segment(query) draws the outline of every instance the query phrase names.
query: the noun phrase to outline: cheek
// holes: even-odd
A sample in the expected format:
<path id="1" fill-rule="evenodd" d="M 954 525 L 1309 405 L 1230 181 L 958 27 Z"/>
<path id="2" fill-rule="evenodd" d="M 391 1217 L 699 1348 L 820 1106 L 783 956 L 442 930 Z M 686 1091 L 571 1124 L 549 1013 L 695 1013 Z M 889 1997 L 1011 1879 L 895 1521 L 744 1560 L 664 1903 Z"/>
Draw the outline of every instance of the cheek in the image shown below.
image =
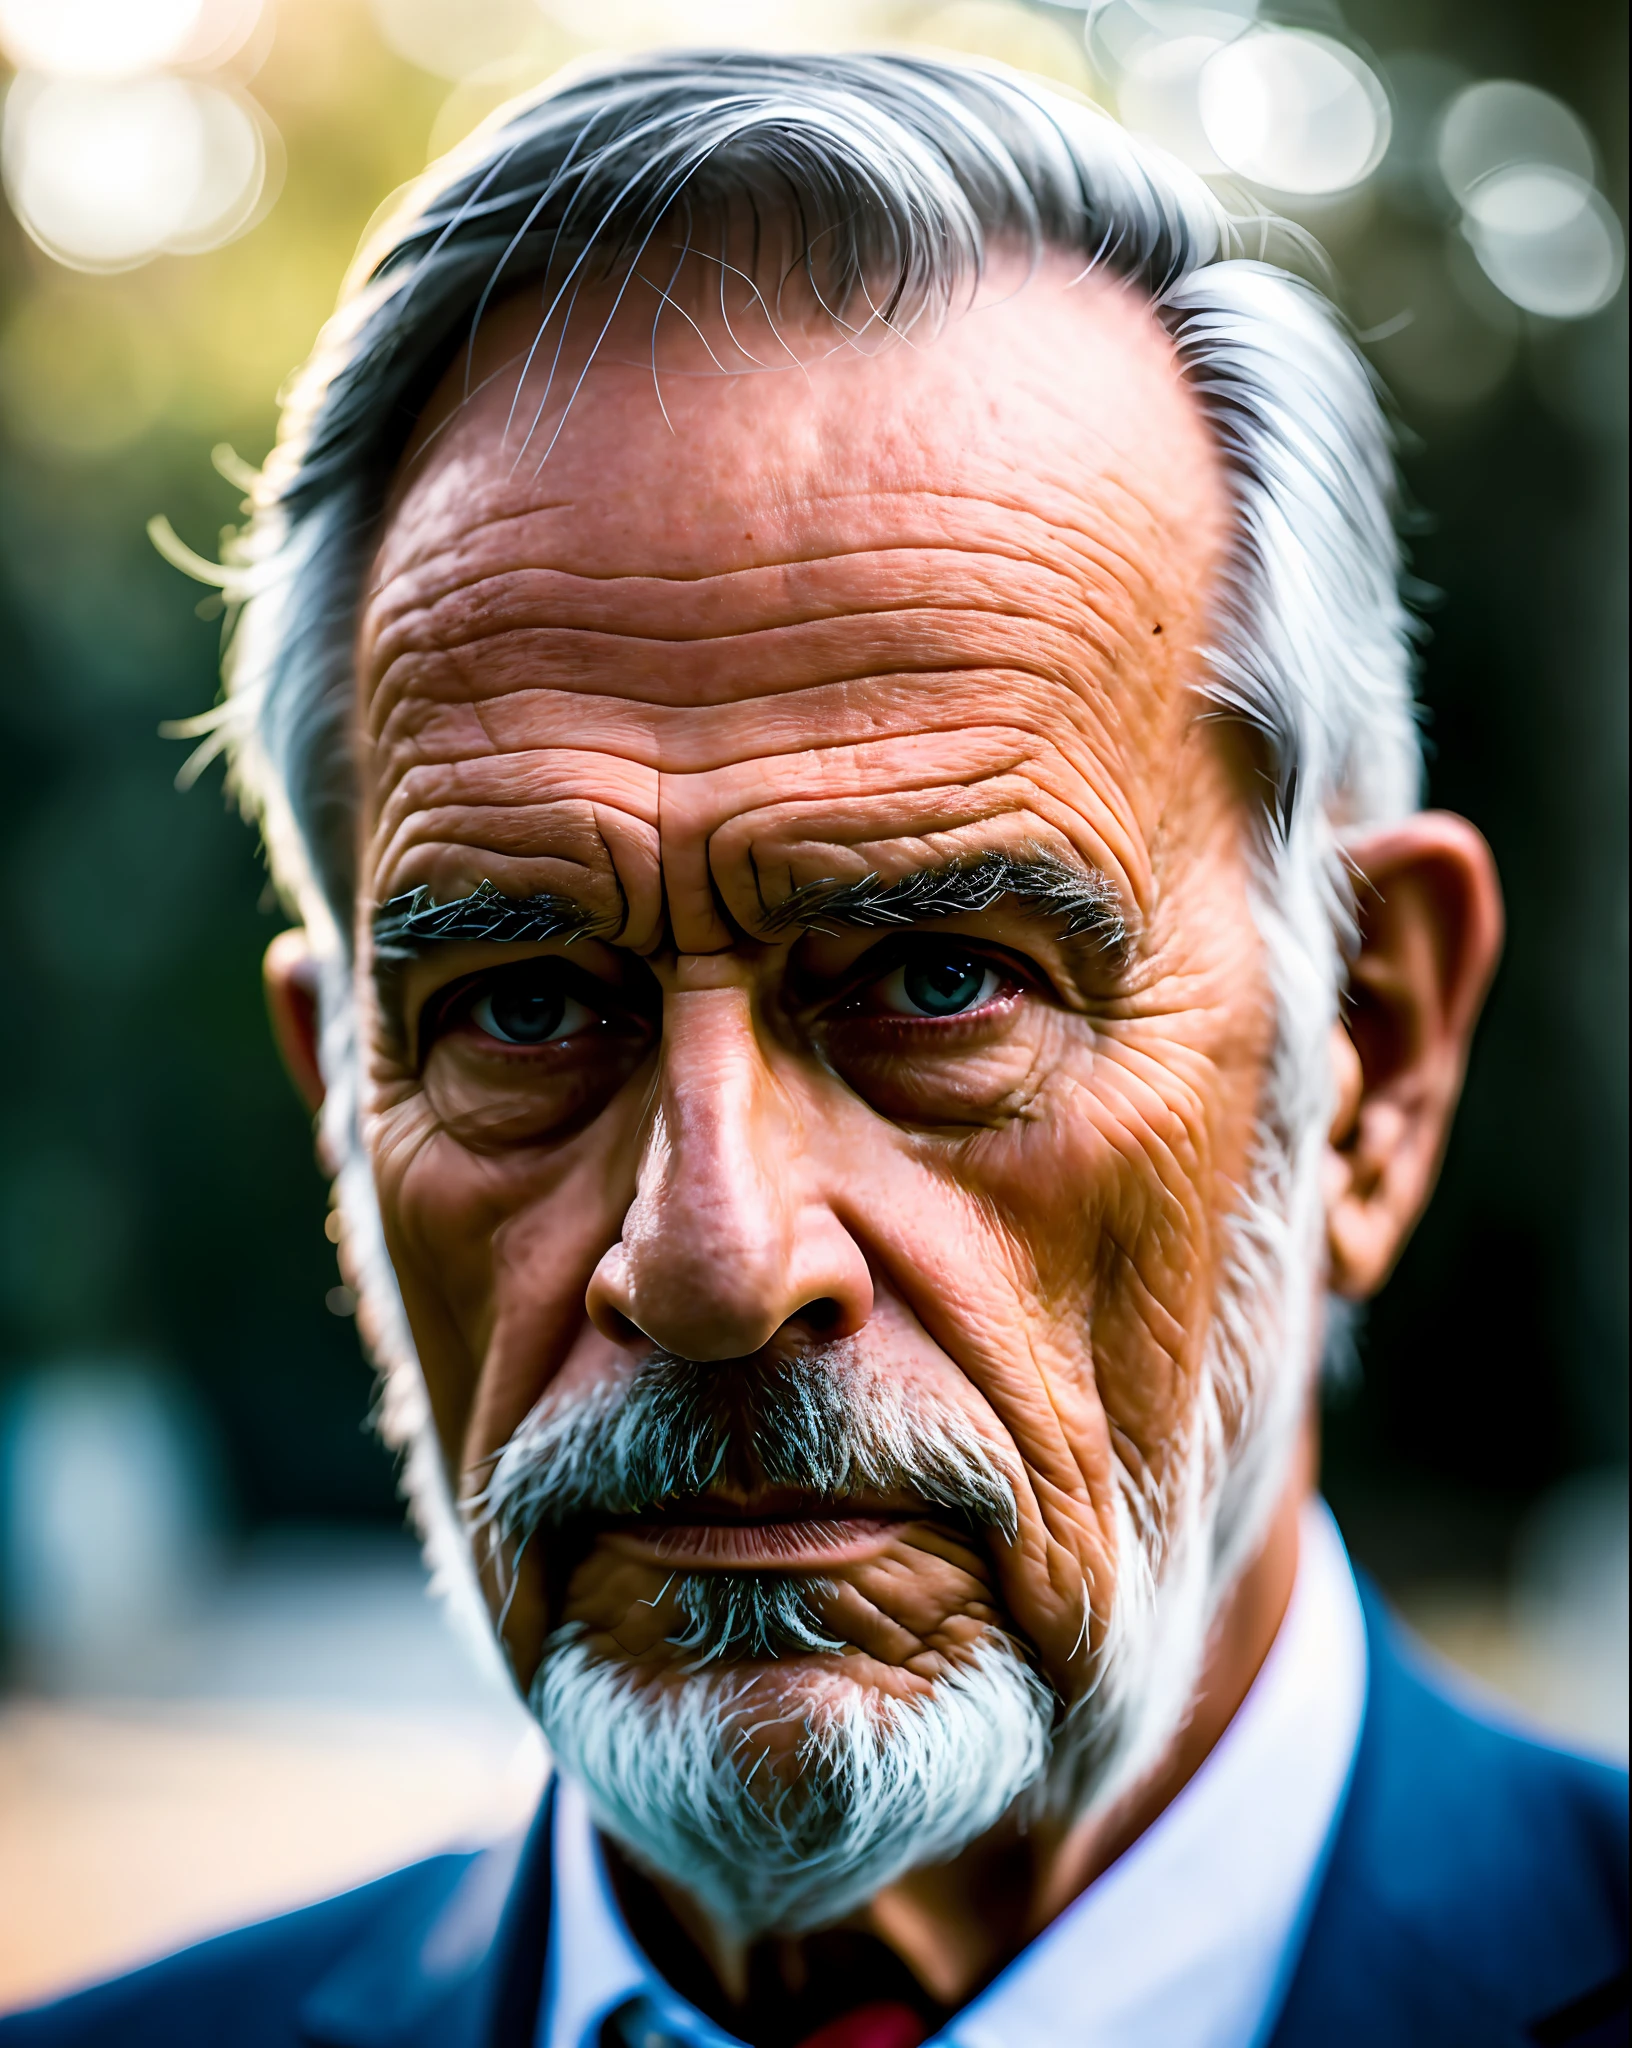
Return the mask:
<path id="1" fill-rule="evenodd" d="M 1220 1160 L 1233 1146 L 1229 1077 L 1195 1051 L 1121 1026 L 1122 1036 L 1067 1048 L 1027 1113 L 942 1155 L 934 1197 L 922 1195 L 915 1260 L 925 1298 L 919 1313 L 995 1414 L 1026 1470 L 1019 1541 L 999 1560 L 1003 1602 L 1063 1692 L 1080 1669 L 1084 1591 L 1092 1602 L 1091 1640 L 1097 1642 L 1109 1614 L 1118 1568 L 1115 1518 L 1124 1473 L 1162 1488 L 1189 1438 L 1218 1274 Z"/>
<path id="2" fill-rule="evenodd" d="M 1109 1049 L 1099 1062 L 1091 1108 L 1084 1113 L 1107 1163 L 1092 1181 L 1087 1319 L 1095 1380 L 1110 1428 L 1124 1462 L 1160 1481 L 1169 1461 L 1188 1442 L 1218 1274 L 1219 1221 L 1212 1207 L 1217 1190 L 1219 1079 L 1201 1060 L 1126 1042 Z"/>
<path id="3" fill-rule="evenodd" d="M 593 1145 L 586 1133 L 569 1144 L 493 1153 L 468 1149 L 438 1123 L 422 1095 L 376 1113 L 369 1134 L 387 1247 L 397 1273 L 446 1459 L 456 1475 L 480 1469 L 538 1400 L 585 1327 L 584 1295 L 596 1265 L 617 1236 L 634 1184 L 632 1133 L 598 1126 Z"/>
<path id="4" fill-rule="evenodd" d="M 1213 1278 L 1215 1230 L 1208 1197 L 1216 1181 L 1206 1065 L 1105 1038 L 1058 1064 L 1028 1114 L 977 1143 L 969 1183 L 1014 1251 L 996 1265 L 1006 1279 L 1020 1263 L 1047 1369 L 1090 1379 L 1111 1429 L 1154 1457 L 1188 1403 Z"/>

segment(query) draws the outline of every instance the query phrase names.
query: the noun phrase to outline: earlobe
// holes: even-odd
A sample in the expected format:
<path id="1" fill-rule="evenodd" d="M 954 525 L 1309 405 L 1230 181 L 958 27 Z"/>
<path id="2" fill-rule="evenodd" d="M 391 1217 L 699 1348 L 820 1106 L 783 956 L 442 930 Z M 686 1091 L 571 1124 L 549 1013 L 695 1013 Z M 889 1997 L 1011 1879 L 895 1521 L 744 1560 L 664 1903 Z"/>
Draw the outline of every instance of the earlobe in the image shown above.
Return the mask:
<path id="1" fill-rule="evenodd" d="M 1336 1293 L 1359 1300 L 1375 1291 L 1386 1278 L 1432 1192 L 1463 1079 L 1472 1033 L 1500 951 L 1502 919 L 1500 892 L 1489 847 L 1473 826 L 1448 813 L 1424 812 L 1355 839 L 1345 849 L 1355 873 L 1359 939 L 1334 1047 L 1338 1105 L 1329 1139 L 1326 1175 L 1329 1282 Z"/>
<path id="2" fill-rule="evenodd" d="M 280 933 L 269 945 L 263 961 L 264 987 L 274 1038 L 291 1080 L 314 1117 L 322 1106 L 325 1088 L 319 1056 L 320 1023 L 316 966 L 304 928 L 296 928 Z"/>

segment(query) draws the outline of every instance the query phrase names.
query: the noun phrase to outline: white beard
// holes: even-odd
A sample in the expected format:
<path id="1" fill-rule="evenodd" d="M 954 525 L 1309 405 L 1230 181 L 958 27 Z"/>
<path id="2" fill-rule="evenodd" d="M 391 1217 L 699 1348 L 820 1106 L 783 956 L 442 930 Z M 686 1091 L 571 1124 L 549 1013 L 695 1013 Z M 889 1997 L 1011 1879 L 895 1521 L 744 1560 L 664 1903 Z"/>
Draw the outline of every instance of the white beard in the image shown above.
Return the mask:
<path id="1" fill-rule="evenodd" d="M 584 1787 L 597 1825 L 644 1867 L 683 1885 L 726 1933 L 747 1941 L 768 1930 L 799 1931 L 841 1919 L 912 1867 L 943 1862 L 993 1827 L 1038 1780 L 1046 1766 L 1054 1704 L 1048 1691 L 1002 1634 L 993 1632 L 970 1661 L 914 1701 L 883 1700 L 841 1672 L 816 1674 L 801 1687 L 798 1782 L 786 1793 L 754 1784 L 751 1738 L 737 1726 L 744 1681 L 727 1668 L 656 1690 L 590 1653 L 575 1629 L 553 1637 L 530 1697 L 559 1765 Z"/>

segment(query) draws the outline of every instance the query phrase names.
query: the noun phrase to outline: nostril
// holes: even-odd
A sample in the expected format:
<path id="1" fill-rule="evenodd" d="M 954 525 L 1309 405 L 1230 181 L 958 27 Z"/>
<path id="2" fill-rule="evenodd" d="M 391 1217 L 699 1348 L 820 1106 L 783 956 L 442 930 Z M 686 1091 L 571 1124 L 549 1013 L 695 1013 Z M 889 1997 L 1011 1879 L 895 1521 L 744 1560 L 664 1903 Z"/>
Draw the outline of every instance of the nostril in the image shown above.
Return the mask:
<path id="1" fill-rule="evenodd" d="M 828 1336 L 843 1323 L 845 1313 L 841 1303 L 833 1297 L 820 1297 L 805 1305 L 793 1320 L 803 1323 L 815 1336 Z"/>
<path id="2" fill-rule="evenodd" d="M 629 1347 L 644 1346 L 650 1349 L 651 1339 L 632 1319 L 603 1299 L 590 1302 L 590 1319 L 601 1334 L 615 1343 Z"/>

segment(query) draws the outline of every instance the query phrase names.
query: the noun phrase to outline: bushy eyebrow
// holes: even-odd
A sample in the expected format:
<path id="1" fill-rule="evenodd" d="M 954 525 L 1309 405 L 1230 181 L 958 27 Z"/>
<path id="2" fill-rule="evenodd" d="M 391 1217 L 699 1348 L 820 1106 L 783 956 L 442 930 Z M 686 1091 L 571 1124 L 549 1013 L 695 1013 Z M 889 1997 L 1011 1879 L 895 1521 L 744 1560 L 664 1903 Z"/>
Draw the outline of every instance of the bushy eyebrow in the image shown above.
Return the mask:
<path id="1" fill-rule="evenodd" d="M 821 932 L 895 927 L 986 912 L 1003 900 L 1061 923 L 1066 939 L 1088 938 L 1107 950 L 1121 953 L 1128 943 L 1127 924 L 1117 892 L 1107 877 L 1040 851 L 1023 857 L 994 852 L 919 868 L 888 882 L 875 873 L 843 883 L 837 880 L 805 883 L 766 911 L 765 928 L 772 935 L 796 928 Z"/>
<path id="2" fill-rule="evenodd" d="M 592 935 L 608 935 L 622 920 L 598 916 L 573 898 L 548 893 L 519 898 L 506 896 L 485 878 L 471 894 L 439 905 L 425 886 L 392 898 L 374 912 L 372 922 L 373 953 L 378 961 L 404 965 L 434 945 L 472 940 L 499 943 L 533 943 Z"/>
<path id="3" fill-rule="evenodd" d="M 990 852 L 917 868 L 889 882 L 874 872 L 849 881 L 822 879 L 803 884 L 765 911 L 763 931 L 774 936 L 792 929 L 826 930 L 883 928 L 981 913 L 1005 899 L 1062 922 L 1065 938 L 1090 936 L 1106 947 L 1125 947 L 1128 930 L 1117 893 L 1107 877 L 1040 851 L 1024 857 Z M 373 952 L 378 962 L 401 966 L 435 945 L 455 942 L 536 943 L 587 936 L 614 937 L 619 921 L 595 913 L 573 898 L 547 893 L 518 898 L 505 895 L 485 878 L 470 895 L 439 904 L 423 886 L 390 899 L 372 915 Z"/>

